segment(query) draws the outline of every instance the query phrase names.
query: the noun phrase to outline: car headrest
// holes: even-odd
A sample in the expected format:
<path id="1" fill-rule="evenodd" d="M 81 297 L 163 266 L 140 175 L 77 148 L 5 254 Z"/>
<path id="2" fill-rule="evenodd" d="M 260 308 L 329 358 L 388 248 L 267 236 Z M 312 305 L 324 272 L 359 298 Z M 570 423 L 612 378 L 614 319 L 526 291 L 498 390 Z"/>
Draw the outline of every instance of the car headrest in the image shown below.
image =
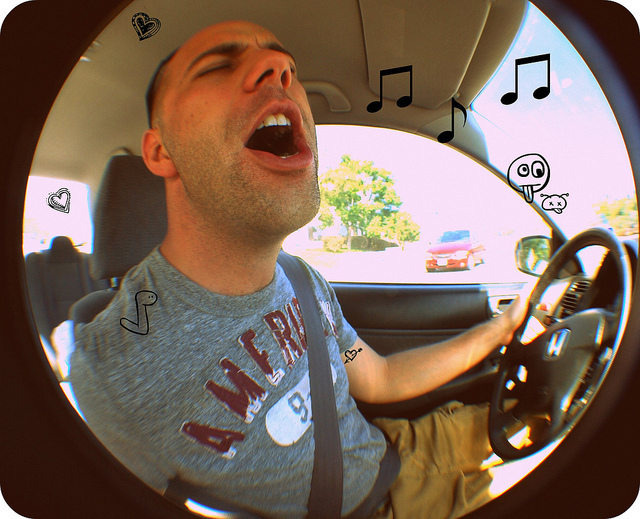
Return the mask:
<path id="1" fill-rule="evenodd" d="M 78 251 L 75 248 L 70 238 L 66 236 L 55 236 L 51 242 L 50 248 L 46 253 L 48 263 L 73 263 L 78 259 L 79 255 Z"/>
<path id="2" fill-rule="evenodd" d="M 94 279 L 123 278 L 127 271 L 145 258 L 163 239 L 167 231 L 167 218 L 164 180 L 150 172 L 140 156 L 120 155 L 111 158 L 108 163 L 99 190 L 94 215 L 94 244 L 91 262 L 91 274 Z"/>

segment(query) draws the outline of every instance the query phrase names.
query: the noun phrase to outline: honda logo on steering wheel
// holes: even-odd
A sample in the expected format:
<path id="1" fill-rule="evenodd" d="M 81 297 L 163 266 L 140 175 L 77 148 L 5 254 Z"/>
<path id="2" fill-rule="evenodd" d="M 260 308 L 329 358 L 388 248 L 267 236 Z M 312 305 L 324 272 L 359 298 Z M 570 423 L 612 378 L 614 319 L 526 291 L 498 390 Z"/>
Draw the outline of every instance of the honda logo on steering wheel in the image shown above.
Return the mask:
<path id="1" fill-rule="evenodd" d="M 570 334 L 571 333 L 569 329 L 562 329 L 553 333 L 550 338 L 544 356 L 545 360 L 550 360 L 555 359 L 561 356 L 568 341 Z"/>

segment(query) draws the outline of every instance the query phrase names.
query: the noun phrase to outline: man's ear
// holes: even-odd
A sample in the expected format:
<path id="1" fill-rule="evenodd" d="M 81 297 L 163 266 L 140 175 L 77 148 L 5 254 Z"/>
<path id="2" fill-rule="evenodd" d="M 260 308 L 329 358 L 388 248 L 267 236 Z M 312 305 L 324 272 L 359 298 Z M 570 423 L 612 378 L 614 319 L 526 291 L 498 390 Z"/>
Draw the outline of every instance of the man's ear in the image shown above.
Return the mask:
<path id="1" fill-rule="evenodd" d="M 161 136 L 157 128 L 153 128 L 145 131 L 142 138 L 142 151 L 143 159 L 147 167 L 153 174 L 167 178 L 177 175 L 177 171 L 173 162 L 162 142 Z"/>

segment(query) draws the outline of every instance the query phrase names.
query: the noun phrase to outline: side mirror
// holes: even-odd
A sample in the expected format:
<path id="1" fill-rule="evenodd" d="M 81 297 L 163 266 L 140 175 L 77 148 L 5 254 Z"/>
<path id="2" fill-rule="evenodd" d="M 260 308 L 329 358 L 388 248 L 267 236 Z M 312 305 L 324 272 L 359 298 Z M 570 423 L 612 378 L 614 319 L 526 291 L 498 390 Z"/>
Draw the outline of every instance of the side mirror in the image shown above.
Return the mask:
<path id="1" fill-rule="evenodd" d="M 551 238 L 544 236 L 529 236 L 523 238 L 518 241 L 515 253 L 515 259 L 517 268 L 522 272 L 539 277 L 543 274 L 551 256 Z"/>

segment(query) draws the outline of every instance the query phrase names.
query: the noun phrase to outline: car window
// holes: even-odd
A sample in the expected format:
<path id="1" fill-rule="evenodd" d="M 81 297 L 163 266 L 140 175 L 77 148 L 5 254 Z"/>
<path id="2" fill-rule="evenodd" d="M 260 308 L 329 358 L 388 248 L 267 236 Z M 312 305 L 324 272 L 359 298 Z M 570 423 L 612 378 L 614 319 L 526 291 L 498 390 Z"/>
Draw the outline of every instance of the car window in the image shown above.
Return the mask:
<path id="1" fill-rule="evenodd" d="M 466 240 L 470 240 L 470 235 L 469 231 L 463 230 L 458 230 L 456 231 L 446 231 L 437 239 L 437 243 L 449 243 L 462 241 Z"/>
<path id="2" fill-rule="evenodd" d="M 332 281 L 433 283 L 508 282 L 524 279 L 515 266 L 513 251 L 518 239 L 529 234 L 550 234 L 550 228 L 533 209 L 534 205 L 569 238 L 586 228 L 600 226 L 611 230 L 621 237 L 638 238 L 638 216 L 635 187 L 629 157 L 617 122 L 598 82 L 571 43 L 536 7 L 530 4 L 518 35 L 504 61 L 470 107 L 469 114 L 477 122 L 486 141 L 488 164 L 503 174 L 505 182 L 498 180 L 490 171 L 459 152 L 428 139 L 389 130 L 360 127 L 319 126 L 320 180 L 324 197 L 320 217 L 284 243 L 286 249 L 306 259 Z M 472 251 L 469 243 L 443 249 L 437 243 L 443 234 L 463 231 L 470 233 L 484 250 Z M 579 257 L 590 272 L 601 262 L 600 252 L 583 251 Z M 545 181 L 528 185 L 524 177 L 531 169 L 530 180 L 539 177 Z"/>
<path id="3" fill-rule="evenodd" d="M 317 127 L 320 169 L 319 179 L 323 200 L 318 217 L 307 226 L 288 238 L 284 249 L 305 259 L 331 281 L 401 283 L 443 283 L 512 282 L 532 279 L 516 269 L 514 251 L 518 238 L 534 234 L 549 234 L 549 227 L 541 216 L 502 180 L 484 166 L 455 150 L 429 139 L 399 131 L 372 127 L 323 125 Z M 449 242 L 453 246 L 444 248 L 437 242 Z"/>
<path id="4" fill-rule="evenodd" d="M 23 224 L 23 252 L 25 256 L 30 253 L 48 249 L 53 238 L 57 236 L 68 236 L 79 251 L 87 253 L 92 253 L 93 237 L 93 227 L 90 213 L 89 194 L 90 190 L 87 184 L 71 180 L 35 176 L 29 177 L 26 191 Z"/>
<path id="5" fill-rule="evenodd" d="M 533 202 L 541 207 L 569 238 L 586 228 L 597 226 L 609 228 L 620 236 L 638 236 L 638 222 L 636 194 L 630 161 L 619 126 L 601 87 L 577 51 L 553 23 L 533 5 L 529 4 L 521 29 L 502 65 L 473 102 L 471 108 L 486 139 L 490 163 L 505 173 L 519 165 L 519 157 L 526 155 L 543 157 L 549 167 L 549 180 L 544 188 L 533 188 Z M 519 92 L 517 100 L 509 104 L 503 104 L 504 95 L 515 90 Z M 548 86 L 548 95 L 539 99 L 535 97 L 536 89 Z"/>

